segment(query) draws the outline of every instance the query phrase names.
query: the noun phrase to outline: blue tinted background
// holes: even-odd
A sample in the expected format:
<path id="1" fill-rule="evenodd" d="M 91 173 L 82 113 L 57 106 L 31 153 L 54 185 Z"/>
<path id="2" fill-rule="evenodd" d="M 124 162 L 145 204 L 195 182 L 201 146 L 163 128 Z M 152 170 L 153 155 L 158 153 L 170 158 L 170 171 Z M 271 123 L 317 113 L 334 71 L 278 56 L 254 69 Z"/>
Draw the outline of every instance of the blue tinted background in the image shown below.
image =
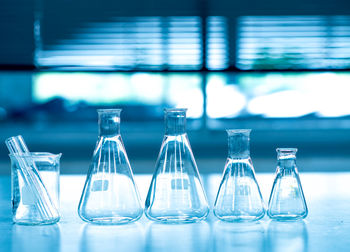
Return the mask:
<path id="1" fill-rule="evenodd" d="M 163 108 L 168 107 L 187 107 L 189 136 L 201 172 L 222 172 L 227 152 L 225 128 L 252 128 L 252 155 L 257 171 L 275 171 L 275 147 L 297 147 L 301 171 L 342 171 L 348 169 L 350 110 L 348 95 L 350 82 L 350 5 L 348 1 L 295 1 L 288 3 L 274 0 L 241 2 L 228 0 L 146 1 L 63 1 L 29 0 L 24 2 L 5 0 L 0 11 L 0 136 L 1 143 L 9 136 L 22 134 L 33 151 L 63 152 L 62 173 L 86 173 L 97 136 L 97 107 L 122 107 L 122 134 L 134 170 L 138 173 L 151 173 L 161 144 L 163 132 Z M 5 145 L 0 144 L 0 174 L 9 174 L 9 162 Z"/>

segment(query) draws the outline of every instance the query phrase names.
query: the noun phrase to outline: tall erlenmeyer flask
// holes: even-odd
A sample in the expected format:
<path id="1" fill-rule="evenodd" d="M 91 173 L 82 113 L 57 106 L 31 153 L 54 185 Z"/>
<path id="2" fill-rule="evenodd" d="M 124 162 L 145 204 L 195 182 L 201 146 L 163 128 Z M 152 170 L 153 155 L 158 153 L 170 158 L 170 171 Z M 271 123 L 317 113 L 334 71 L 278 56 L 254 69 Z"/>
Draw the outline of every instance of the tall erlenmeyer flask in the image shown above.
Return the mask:
<path id="1" fill-rule="evenodd" d="M 226 221 L 253 221 L 262 218 L 265 214 L 264 205 L 260 189 L 256 180 L 253 165 L 250 157 L 249 136 L 251 130 L 247 129 L 232 130 L 227 130 L 228 136 L 228 148 L 229 146 L 228 156 L 225 167 L 222 180 L 218 191 L 214 207 L 214 214 L 220 219 Z"/>
<path id="2" fill-rule="evenodd" d="M 145 213 L 148 218 L 155 221 L 172 223 L 191 222 L 202 220 L 208 215 L 209 209 L 206 196 L 203 188 L 197 167 L 189 142 L 185 129 L 186 121 L 186 109 L 165 109 L 165 126 L 166 124 L 165 134 L 159 155 L 156 164 L 156 168 L 150 186 L 145 204 Z"/>
<path id="3" fill-rule="evenodd" d="M 274 219 L 281 220 L 286 220 L 301 219 L 307 217 L 308 211 L 297 169 L 296 162 L 296 156 L 297 148 L 277 148 L 278 158 L 278 162 L 277 166 L 276 175 L 273 185 L 269 201 L 268 214 L 269 217 Z"/>
<path id="4" fill-rule="evenodd" d="M 120 115 L 121 109 L 102 109 L 98 110 L 99 118 L 99 136 L 85 184 L 78 208 L 79 215 L 84 221 L 102 224 L 119 224 L 134 221 L 140 218 L 143 212 L 140 202 L 138 191 L 134 182 L 133 175 L 120 133 Z"/>

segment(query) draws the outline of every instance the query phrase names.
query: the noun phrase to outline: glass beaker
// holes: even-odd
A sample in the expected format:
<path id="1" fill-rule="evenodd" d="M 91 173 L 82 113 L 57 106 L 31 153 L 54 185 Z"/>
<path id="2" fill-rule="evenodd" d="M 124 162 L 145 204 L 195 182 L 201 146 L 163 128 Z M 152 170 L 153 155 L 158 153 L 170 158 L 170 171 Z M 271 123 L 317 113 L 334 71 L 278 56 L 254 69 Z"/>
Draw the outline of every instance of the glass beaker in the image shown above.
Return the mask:
<path id="1" fill-rule="evenodd" d="M 265 215 L 265 210 L 263 200 L 258 183 L 257 182 L 255 176 L 253 164 L 250 157 L 250 129 L 232 129 L 227 130 L 228 136 L 228 148 L 229 146 L 228 156 L 225 167 L 222 180 L 220 184 L 216 199 L 214 206 L 214 213 L 216 217 L 224 221 L 252 221 L 260 219 Z"/>
<path id="2" fill-rule="evenodd" d="M 141 217 L 143 213 L 137 188 L 135 184 L 132 171 L 120 133 L 120 115 L 121 109 L 98 109 L 99 121 L 99 136 L 88 173 L 78 208 L 79 215 L 84 221 L 99 224 L 121 224 L 135 221 Z"/>
<path id="3" fill-rule="evenodd" d="M 31 190 L 27 187 L 23 179 L 18 162 L 18 157 L 25 159 L 29 158 L 33 160 L 38 171 L 41 179 L 50 197 L 51 201 L 59 212 L 59 192 L 60 182 L 59 178 L 60 174 L 60 162 L 61 154 L 55 154 L 43 152 L 33 152 L 29 154 L 10 154 L 11 164 L 11 180 L 12 204 L 13 222 L 20 224 L 32 225 L 43 224 L 52 224 L 58 222 L 60 218 L 56 216 L 53 218 L 44 220 L 41 218 L 36 205 L 35 198 L 32 194 Z"/>
<path id="4" fill-rule="evenodd" d="M 297 168 L 296 163 L 296 156 L 297 148 L 276 148 L 277 154 L 277 159 L 278 159 L 275 179 L 273 185 L 269 201 L 268 216 L 273 219 L 280 220 L 289 220 L 302 219 L 306 217 L 308 213 L 308 211 Z"/>
<path id="5" fill-rule="evenodd" d="M 186 109 L 165 109 L 165 133 L 158 158 L 156 162 L 156 167 L 149 189 L 145 204 L 145 213 L 148 218 L 155 221 L 172 223 L 191 222 L 195 222 L 206 218 L 209 211 L 207 200 L 202 184 L 198 170 L 185 129 L 186 123 Z"/>

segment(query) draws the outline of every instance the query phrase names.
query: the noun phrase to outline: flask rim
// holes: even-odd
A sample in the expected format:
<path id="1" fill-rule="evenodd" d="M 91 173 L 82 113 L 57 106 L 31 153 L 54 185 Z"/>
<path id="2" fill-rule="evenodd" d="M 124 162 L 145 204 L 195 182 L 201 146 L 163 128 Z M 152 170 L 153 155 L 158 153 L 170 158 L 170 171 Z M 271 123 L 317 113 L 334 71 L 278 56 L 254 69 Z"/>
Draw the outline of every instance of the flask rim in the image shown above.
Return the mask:
<path id="1" fill-rule="evenodd" d="M 24 157 L 41 158 L 45 158 L 49 157 L 54 158 L 60 158 L 62 155 L 62 153 L 55 154 L 47 152 L 28 152 L 30 153 L 26 153 L 18 154 L 19 153 L 13 154 L 9 154 L 10 157 Z"/>
<path id="2" fill-rule="evenodd" d="M 164 112 L 167 113 L 186 113 L 188 109 L 186 108 L 164 108 Z"/>
<path id="3" fill-rule="evenodd" d="M 278 154 L 296 154 L 298 150 L 297 148 L 277 148 L 276 151 Z"/>
<path id="4" fill-rule="evenodd" d="M 99 114 L 104 113 L 112 113 L 121 114 L 119 113 L 123 110 L 122 109 L 116 108 L 111 108 L 109 109 L 97 109 L 97 111 Z"/>
<path id="5" fill-rule="evenodd" d="M 249 135 L 251 133 L 252 129 L 226 129 L 226 131 L 229 136 L 241 134 L 245 134 Z"/>

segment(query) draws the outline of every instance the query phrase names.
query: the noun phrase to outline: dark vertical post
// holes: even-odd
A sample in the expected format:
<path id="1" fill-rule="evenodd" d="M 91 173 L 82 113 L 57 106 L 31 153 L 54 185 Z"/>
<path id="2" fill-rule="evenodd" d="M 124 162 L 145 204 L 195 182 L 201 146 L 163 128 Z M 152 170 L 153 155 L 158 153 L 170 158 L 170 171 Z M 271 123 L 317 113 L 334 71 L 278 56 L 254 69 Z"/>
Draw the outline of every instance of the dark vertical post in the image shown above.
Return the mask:
<path id="1" fill-rule="evenodd" d="M 206 99 L 207 100 L 206 94 L 207 74 L 208 69 L 207 68 L 207 29 L 208 7 L 208 1 L 210 0 L 196 0 L 198 1 L 198 5 L 199 15 L 201 19 L 201 38 L 202 57 L 201 78 L 201 87 L 203 95 L 203 113 L 202 117 L 201 128 L 202 130 L 206 130 L 207 126 L 207 111 L 206 113 L 207 107 L 206 109 L 207 105 Z"/>
<path id="2" fill-rule="evenodd" d="M 231 17 L 227 17 L 228 21 L 229 28 L 228 29 L 228 42 L 229 50 L 228 48 L 229 60 L 229 68 L 235 69 L 236 70 L 237 69 L 238 45 L 239 32 L 240 30 L 238 26 L 239 26 L 239 16 L 235 15 Z"/>
<path id="3" fill-rule="evenodd" d="M 201 32 L 202 40 L 201 38 L 202 56 L 202 66 L 201 70 L 203 71 L 207 71 L 207 27 L 208 7 L 208 0 L 196 0 L 198 1 L 198 5 L 199 15 L 201 19 Z"/>

